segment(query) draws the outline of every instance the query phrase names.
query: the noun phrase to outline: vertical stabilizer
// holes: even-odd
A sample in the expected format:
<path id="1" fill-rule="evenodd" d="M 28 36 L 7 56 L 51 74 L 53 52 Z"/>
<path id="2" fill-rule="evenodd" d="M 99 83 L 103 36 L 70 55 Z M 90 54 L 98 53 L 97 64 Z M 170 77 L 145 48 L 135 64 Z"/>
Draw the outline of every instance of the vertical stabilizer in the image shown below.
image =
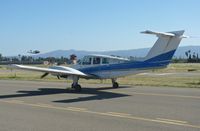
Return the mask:
<path id="1" fill-rule="evenodd" d="M 145 58 L 146 61 L 166 61 L 171 60 L 175 52 L 183 37 L 184 30 L 180 30 L 182 31 L 175 31 L 166 33 L 164 32 L 157 32 L 149 31 L 141 32 L 147 34 L 152 34 L 157 36 L 158 38 L 158 39 L 154 45 L 150 50 Z"/>

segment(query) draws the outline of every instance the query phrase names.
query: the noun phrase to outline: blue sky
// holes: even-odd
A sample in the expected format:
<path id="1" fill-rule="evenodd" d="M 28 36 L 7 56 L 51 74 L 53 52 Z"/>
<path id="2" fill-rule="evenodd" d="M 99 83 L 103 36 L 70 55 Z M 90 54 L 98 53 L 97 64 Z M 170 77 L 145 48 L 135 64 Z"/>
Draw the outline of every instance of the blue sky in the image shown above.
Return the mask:
<path id="1" fill-rule="evenodd" d="M 156 39 L 157 37 L 140 34 L 139 32 L 147 29 L 159 31 L 169 31 L 185 29 L 187 35 L 200 36 L 200 1 L 198 0 L 0 0 L 0 53 L 4 55 L 9 55 L 26 54 L 27 51 L 37 49 L 44 53 L 50 51 L 60 49 L 66 50 L 71 49 L 95 51 L 130 49 L 135 49 L 140 48 L 151 47 Z M 185 39 L 181 44 L 182 46 L 189 45 L 200 45 L 200 39 Z"/>

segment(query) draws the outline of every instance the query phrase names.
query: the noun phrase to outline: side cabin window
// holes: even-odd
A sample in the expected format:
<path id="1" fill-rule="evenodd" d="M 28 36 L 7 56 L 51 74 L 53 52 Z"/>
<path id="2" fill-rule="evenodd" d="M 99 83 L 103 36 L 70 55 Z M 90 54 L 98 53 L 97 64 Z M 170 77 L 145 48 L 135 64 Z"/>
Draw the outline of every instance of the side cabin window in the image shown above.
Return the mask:
<path id="1" fill-rule="evenodd" d="M 83 60 L 82 64 L 85 65 L 91 65 L 92 59 L 91 57 L 85 57 Z"/>
<path id="2" fill-rule="evenodd" d="M 101 61 L 100 57 L 94 57 L 93 60 L 93 64 L 100 64 Z"/>
<path id="3" fill-rule="evenodd" d="M 109 58 L 102 58 L 102 64 L 109 64 L 108 59 Z"/>

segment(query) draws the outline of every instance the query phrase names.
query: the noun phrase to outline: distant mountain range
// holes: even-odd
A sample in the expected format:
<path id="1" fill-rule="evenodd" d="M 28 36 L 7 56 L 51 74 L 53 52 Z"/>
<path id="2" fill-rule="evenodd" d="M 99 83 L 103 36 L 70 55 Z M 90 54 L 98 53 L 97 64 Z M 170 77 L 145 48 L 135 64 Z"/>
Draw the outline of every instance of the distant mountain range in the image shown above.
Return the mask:
<path id="1" fill-rule="evenodd" d="M 112 55 L 126 57 L 131 57 L 129 56 L 138 57 L 145 57 L 145 56 L 148 52 L 150 48 L 143 48 L 139 49 L 124 50 L 106 51 L 91 51 L 73 50 L 57 50 L 46 53 L 35 55 L 32 57 L 36 58 L 40 57 L 44 58 L 49 57 L 54 57 L 58 58 L 63 56 L 64 57 L 68 57 L 68 59 L 71 54 L 75 54 L 78 58 L 79 59 L 86 55 L 91 54 L 95 54 Z M 179 47 L 176 52 L 174 57 L 181 58 L 186 58 L 185 52 L 189 50 L 191 50 L 192 54 L 194 53 L 192 52 L 199 53 L 200 55 L 200 46 L 181 46 L 183 47 Z"/>

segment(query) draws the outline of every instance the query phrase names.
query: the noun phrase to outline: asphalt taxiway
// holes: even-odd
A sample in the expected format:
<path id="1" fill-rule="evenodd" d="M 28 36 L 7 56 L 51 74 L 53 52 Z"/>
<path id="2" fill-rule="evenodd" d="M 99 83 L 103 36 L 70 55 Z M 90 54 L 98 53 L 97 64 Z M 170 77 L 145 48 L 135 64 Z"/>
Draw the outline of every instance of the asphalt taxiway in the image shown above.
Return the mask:
<path id="1" fill-rule="evenodd" d="M 66 90 L 66 83 L 27 81 L 20 81 L 0 80 L 0 130 L 7 131 L 37 130 L 60 131 L 68 130 L 77 131 L 131 131 L 135 130 L 142 131 L 170 131 L 176 130 L 185 131 L 191 130 L 200 131 L 200 90 L 192 88 L 148 87 L 132 86 L 127 86 L 125 85 L 117 89 L 112 89 L 110 85 L 100 84 L 82 84 L 83 89 L 81 93 L 76 93 L 71 90 Z"/>

